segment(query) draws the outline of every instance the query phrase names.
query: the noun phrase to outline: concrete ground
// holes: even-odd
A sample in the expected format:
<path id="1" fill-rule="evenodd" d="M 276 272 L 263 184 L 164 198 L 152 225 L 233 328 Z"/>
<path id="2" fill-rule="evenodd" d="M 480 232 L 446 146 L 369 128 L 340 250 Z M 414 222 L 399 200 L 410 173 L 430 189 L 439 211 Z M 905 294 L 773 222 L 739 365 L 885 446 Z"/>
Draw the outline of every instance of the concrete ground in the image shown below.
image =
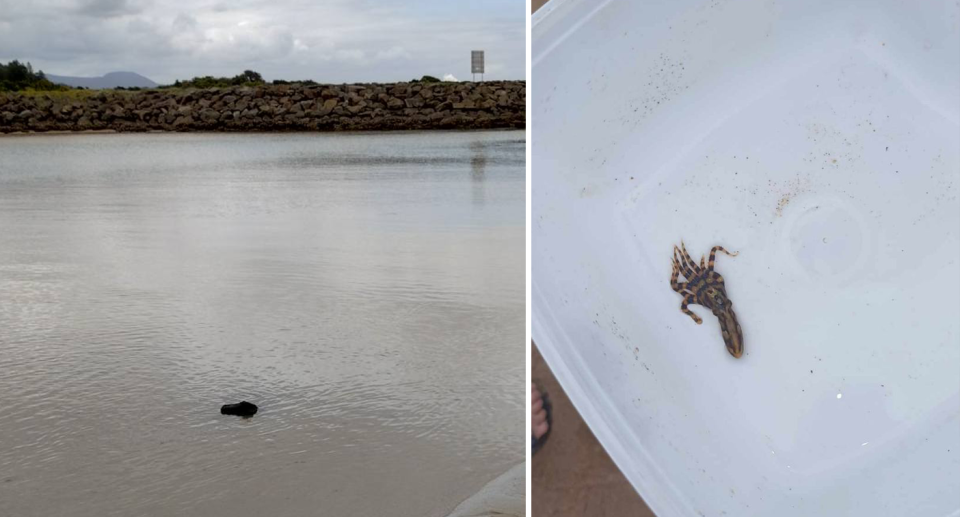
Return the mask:
<path id="1" fill-rule="evenodd" d="M 473 496 L 463 501 L 448 517 L 525 517 L 526 462 L 521 462 L 497 478 L 491 481 Z"/>
<path id="2" fill-rule="evenodd" d="M 553 428 L 546 444 L 532 459 L 531 489 L 532 515 L 537 517 L 570 516 L 621 516 L 654 517 L 653 513 L 646 505 L 609 457 L 580 416 L 557 382 L 535 345 L 532 348 L 532 378 L 541 390 L 548 393 L 553 407 Z"/>

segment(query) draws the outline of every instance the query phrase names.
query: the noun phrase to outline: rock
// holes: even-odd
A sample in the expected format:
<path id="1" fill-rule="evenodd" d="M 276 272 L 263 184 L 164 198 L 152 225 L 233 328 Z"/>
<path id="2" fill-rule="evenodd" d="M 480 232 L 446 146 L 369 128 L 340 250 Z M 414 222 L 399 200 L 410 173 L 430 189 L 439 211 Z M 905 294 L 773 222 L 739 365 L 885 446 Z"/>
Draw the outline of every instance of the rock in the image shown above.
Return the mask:
<path id="1" fill-rule="evenodd" d="M 208 108 L 200 111 L 200 117 L 202 121 L 210 123 L 218 121 L 220 117 L 220 113 L 214 109 Z"/>
<path id="2" fill-rule="evenodd" d="M 182 90 L 160 90 L 129 92 L 102 91 L 67 97 L 56 94 L 23 95 L 16 93 L 0 93 L 0 132 L 94 129 L 109 129 L 118 131 L 207 130 L 225 129 L 245 131 L 284 130 L 343 130 L 522 128 L 525 124 L 525 82 L 490 81 L 485 83 L 417 83 L 322 85 L 291 84 Z"/>
<path id="3" fill-rule="evenodd" d="M 258 412 L 258 406 L 252 403 L 245 401 L 239 402 L 241 403 L 223 405 L 220 410 L 222 415 L 231 415 L 240 416 L 246 418 L 252 417 L 254 415 Z"/>
<path id="4" fill-rule="evenodd" d="M 337 99 L 328 99 L 319 110 L 318 116 L 324 117 L 330 114 L 333 110 L 333 108 L 337 107 Z"/>

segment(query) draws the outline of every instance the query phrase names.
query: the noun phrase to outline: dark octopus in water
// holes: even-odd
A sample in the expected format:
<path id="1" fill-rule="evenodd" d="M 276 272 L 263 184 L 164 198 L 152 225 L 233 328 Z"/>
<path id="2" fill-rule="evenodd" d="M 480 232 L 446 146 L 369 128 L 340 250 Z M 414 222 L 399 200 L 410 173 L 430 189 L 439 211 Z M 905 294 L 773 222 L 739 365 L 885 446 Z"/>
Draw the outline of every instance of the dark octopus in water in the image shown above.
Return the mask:
<path id="1" fill-rule="evenodd" d="M 719 245 L 712 248 L 707 263 L 702 256 L 699 265 L 692 259 L 681 242 L 681 248 L 674 246 L 673 267 L 670 283 L 673 290 L 683 295 L 680 311 L 690 316 L 697 324 L 702 324 L 702 319 L 687 308 L 689 304 L 698 304 L 710 309 L 719 320 L 722 336 L 728 352 L 736 358 L 742 357 L 744 348 L 742 331 L 732 307 L 733 303 L 727 296 L 723 277 L 714 270 L 715 258 L 718 250 L 730 256 L 736 256 L 737 252 L 731 253 Z M 687 282 L 679 282 L 678 277 L 682 273 Z"/>

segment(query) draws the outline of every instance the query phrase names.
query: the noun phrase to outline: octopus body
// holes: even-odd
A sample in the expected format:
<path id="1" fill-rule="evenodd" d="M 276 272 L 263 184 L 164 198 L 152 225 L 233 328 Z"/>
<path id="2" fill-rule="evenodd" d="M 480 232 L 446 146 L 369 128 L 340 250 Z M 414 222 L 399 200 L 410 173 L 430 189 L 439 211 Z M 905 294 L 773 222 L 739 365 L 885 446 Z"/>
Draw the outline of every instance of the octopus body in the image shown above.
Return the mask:
<path id="1" fill-rule="evenodd" d="M 724 343 L 729 353 L 736 358 L 742 357 L 744 348 L 742 330 L 733 309 L 733 304 L 727 296 L 723 277 L 714 270 L 715 261 L 717 250 L 731 256 L 737 256 L 736 252 L 729 252 L 719 245 L 712 248 L 707 263 L 702 255 L 699 265 L 692 259 L 681 242 L 681 248 L 674 246 L 673 261 L 673 268 L 670 281 L 672 289 L 683 296 L 680 310 L 691 317 L 698 324 L 702 324 L 702 319 L 687 308 L 689 304 L 699 304 L 709 309 L 718 318 Z M 678 276 L 682 273 L 686 281 L 681 283 Z"/>

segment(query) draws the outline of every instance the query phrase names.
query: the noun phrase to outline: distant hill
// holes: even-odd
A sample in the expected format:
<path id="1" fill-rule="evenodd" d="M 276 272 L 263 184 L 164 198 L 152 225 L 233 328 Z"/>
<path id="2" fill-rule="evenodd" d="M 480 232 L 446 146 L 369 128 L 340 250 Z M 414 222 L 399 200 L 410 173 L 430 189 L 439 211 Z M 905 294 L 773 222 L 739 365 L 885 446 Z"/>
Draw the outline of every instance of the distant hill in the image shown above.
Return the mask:
<path id="1" fill-rule="evenodd" d="M 132 87 L 151 88 L 159 85 L 155 82 L 141 75 L 131 72 L 112 72 L 100 77 L 79 77 L 59 76 L 51 74 L 45 74 L 46 78 L 52 82 L 60 84 L 64 84 L 73 87 L 83 87 L 93 89 L 100 89 L 122 87 L 128 88 Z"/>

